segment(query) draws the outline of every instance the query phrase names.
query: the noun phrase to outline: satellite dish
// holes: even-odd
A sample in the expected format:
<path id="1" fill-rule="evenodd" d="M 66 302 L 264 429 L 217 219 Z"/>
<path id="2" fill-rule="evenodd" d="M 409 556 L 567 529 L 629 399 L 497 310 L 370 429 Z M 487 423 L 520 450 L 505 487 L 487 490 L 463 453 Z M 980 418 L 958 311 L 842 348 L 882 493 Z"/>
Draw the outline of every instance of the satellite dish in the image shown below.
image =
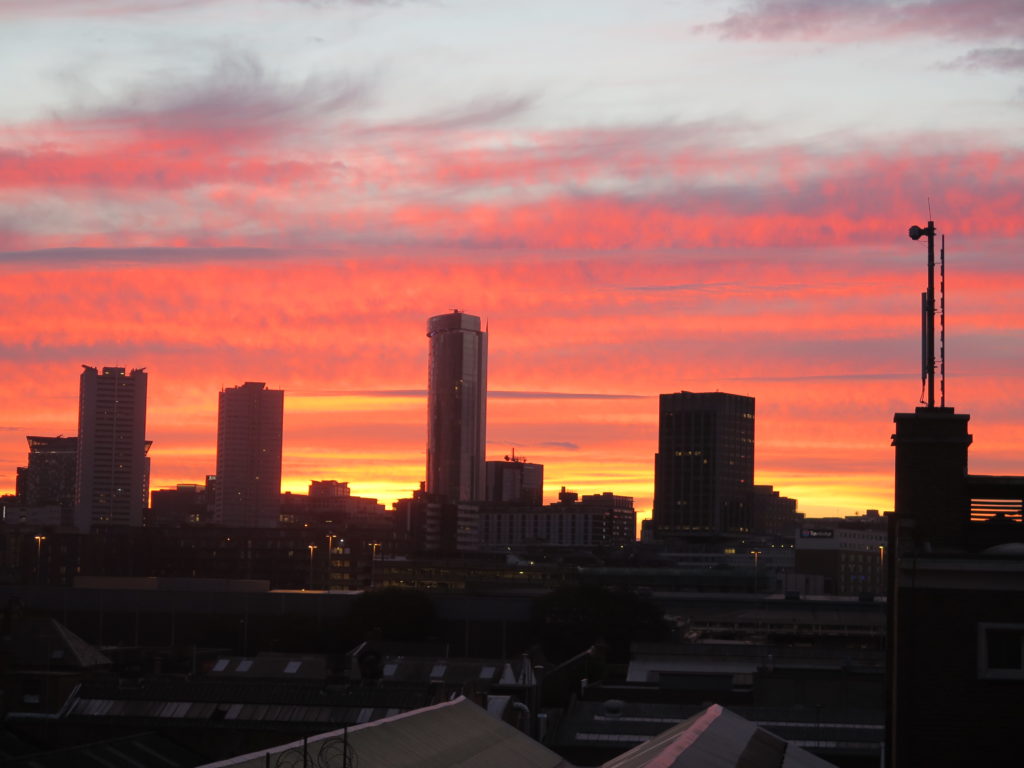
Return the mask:
<path id="1" fill-rule="evenodd" d="M 924 230 L 920 227 L 915 225 L 910 227 L 908 233 L 910 238 L 914 240 L 919 240 L 924 233 Z"/>

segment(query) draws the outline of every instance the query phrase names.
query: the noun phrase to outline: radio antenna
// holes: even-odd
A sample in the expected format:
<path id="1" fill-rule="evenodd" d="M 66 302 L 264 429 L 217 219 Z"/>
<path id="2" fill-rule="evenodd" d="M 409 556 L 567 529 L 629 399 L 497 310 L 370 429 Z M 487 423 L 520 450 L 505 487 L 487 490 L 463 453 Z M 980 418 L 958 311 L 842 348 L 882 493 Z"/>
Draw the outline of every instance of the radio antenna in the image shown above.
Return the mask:
<path id="1" fill-rule="evenodd" d="M 940 403 L 941 407 L 945 407 L 945 239 L 943 234 L 941 239 L 940 256 L 940 276 L 939 293 L 940 297 L 939 320 L 940 324 L 939 351 L 940 379 Z"/>
<path id="2" fill-rule="evenodd" d="M 926 404 L 928 408 L 935 408 L 935 372 L 936 368 L 935 345 L 935 318 L 936 312 L 934 274 L 935 261 L 934 244 L 936 228 L 933 222 L 930 218 L 926 227 L 911 226 L 908 233 L 911 239 L 918 240 L 923 236 L 927 236 L 928 252 L 928 276 L 927 291 L 922 294 L 922 379 L 927 389 L 927 397 Z"/>

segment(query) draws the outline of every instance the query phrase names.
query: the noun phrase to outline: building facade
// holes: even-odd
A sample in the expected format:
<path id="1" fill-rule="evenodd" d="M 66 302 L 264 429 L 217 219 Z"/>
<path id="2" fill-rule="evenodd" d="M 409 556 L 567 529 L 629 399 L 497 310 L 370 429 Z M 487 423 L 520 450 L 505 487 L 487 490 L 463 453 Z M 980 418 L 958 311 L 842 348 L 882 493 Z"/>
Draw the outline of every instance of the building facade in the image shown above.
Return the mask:
<path id="1" fill-rule="evenodd" d="M 945 407 L 919 407 L 912 413 L 895 413 L 895 514 L 889 517 L 889 536 L 885 551 L 888 584 L 888 657 L 889 677 L 886 764 L 889 768 L 922 765 L 959 765 L 979 760 L 978 745 L 989 745 L 1006 755 L 1019 754 L 1024 747 L 1019 714 L 1024 687 L 1024 476 L 975 475 L 968 472 L 969 416 Z"/>
<path id="2" fill-rule="evenodd" d="M 283 429 L 283 390 L 270 390 L 263 382 L 247 382 L 242 385 L 221 391 L 219 397 L 216 490 L 214 508 L 214 523 L 238 527 L 275 527 L 279 524 Z"/>
<path id="3" fill-rule="evenodd" d="M 746 533 L 751 529 L 750 497 L 754 475 L 754 398 L 721 392 L 697 393 L 684 392 L 660 395 L 659 434 L 658 452 L 655 458 L 655 491 L 652 519 L 656 537 L 666 537 Z"/>
<path id="4" fill-rule="evenodd" d="M 885 565 L 885 549 L 888 539 L 886 518 L 879 515 L 877 510 L 869 510 L 866 515 L 841 518 L 814 518 L 803 521 L 795 541 L 795 572 L 799 575 L 821 577 L 823 593 L 839 595 L 880 595 L 886 592 Z"/>
<path id="5" fill-rule="evenodd" d="M 445 497 L 454 502 L 476 501 L 484 499 L 487 372 L 487 333 L 481 329 L 480 318 L 456 310 L 449 314 L 431 317 L 428 322 L 428 336 L 430 340 L 428 392 L 428 431 L 426 493 Z"/>
<path id="6" fill-rule="evenodd" d="M 543 501 L 543 464 L 530 463 L 513 455 L 502 461 L 486 461 L 486 487 L 485 500 L 492 502 L 502 502 L 541 505 Z"/>
<path id="7" fill-rule="evenodd" d="M 18 501 L 23 506 L 32 508 L 55 506 L 68 513 L 73 512 L 75 495 L 77 452 L 77 437 L 57 437 L 27 436 L 29 450 L 27 466 L 18 468 Z"/>
<path id="8" fill-rule="evenodd" d="M 634 543 L 636 538 L 636 516 L 632 498 L 607 492 L 601 494 L 585 495 L 581 498 L 563 488 L 557 503 L 545 506 L 531 506 L 497 503 L 482 506 L 479 513 L 478 529 L 482 547 L 490 549 L 530 547 L 548 547 L 588 549 L 612 547 Z"/>
<path id="9" fill-rule="evenodd" d="M 751 494 L 751 526 L 753 534 L 768 536 L 791 541 L 804 517 L 797 510 L 798 503 L 796 499 L 783 496 L 770 485 L 754 485 Z"/>
<path id="10" fill-rule="evenodd" d="M 147 375 L 144 369 L 134 369 L 127 373 L 124 368 L 83 366 L 80 382 L 79 429 L 76 460 L 75 525 L 80 531 L 88 531 L 93 524 L 142 526 L 143 512 L 148 503 L 149 461 L 147 456 L 149 445 L 145 438 L 146 420 Z"/>

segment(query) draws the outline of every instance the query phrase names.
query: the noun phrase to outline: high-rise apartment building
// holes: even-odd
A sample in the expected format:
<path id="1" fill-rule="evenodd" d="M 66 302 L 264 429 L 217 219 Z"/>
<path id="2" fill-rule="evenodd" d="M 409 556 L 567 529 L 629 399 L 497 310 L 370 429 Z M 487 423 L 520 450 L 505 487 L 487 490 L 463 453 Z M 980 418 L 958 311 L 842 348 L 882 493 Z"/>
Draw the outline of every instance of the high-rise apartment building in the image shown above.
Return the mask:
<path id="1" fill-rule="evenodd" d="M 751 526 L 750 501 L 754 475 L 754 398 L 726 393 L 694 393 L 684 392 L 660 395 L 659 443 L 655 463 L 655 492 L 652 519 L 656 535 L 662 537 L 740 533 L 748 532 Z"/>
<path id="2" fill-rule="evenodd" d="M 147 375 L 144 369 L 133 369 L 127 375 L 124 368 L 83 366 L 80 383 L 79 428 L 76 463 L 75 526 L 85 532 L 94 524 L 142 526 L 144 510 L 148 503 L 149 475 L 148 443 L 145 438 L 146 418 Z"/>
<path id="3" fill-rule="evenodd" d="M 222 390 L 219 395 L 216 486 L 214 523 L 237 527 L 277 527 L 279 520 L 282 465 L 283 417 L 284 391 L 268 389 L 263 382 L 247 382 L 240 386 Z"/>
<path id="4" fill-rule="evenodd" d="M 427 493 L 443 496 L 452 501 L 476 501 L 484 498 L 486 409 L 487 333 L 481 330 L 480 318 L 456 310 L 449 314 L 431 317 L 428 322 L 428 336 L 430 340 L 428 398 Z"/>

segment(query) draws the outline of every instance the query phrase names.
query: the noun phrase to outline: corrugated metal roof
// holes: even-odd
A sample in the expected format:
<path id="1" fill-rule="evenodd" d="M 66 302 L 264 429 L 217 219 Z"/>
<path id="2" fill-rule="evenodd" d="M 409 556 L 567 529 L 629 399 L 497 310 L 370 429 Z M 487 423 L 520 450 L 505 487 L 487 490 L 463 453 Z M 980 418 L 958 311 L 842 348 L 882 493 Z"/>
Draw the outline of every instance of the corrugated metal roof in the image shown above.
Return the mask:
<path id="1" fill-rule="evenodd" d="M 603 764 L 602 768 L 776 768 L 781 764 L 786 768 L 829 768 L 832 764 L 760 728 L 755 724 L 716 704 L 699 714 L 625 753 Z"/>
<path id="2" fill-rule="evenodd" d="M 348 729 L 348 746 L 360 768 L 500 768 L 572 768 L 561 757 L 506 723 L 492 717 L 472 702 L 461 697 L 455 700 Z M 209 764 L 200 768 L 262 768 L 266 763 L 267 750 Z M 310 761 L 313 765 L 320 749 L 336 751 L 338 742 L 344 735 L 344 731 L 337 730 L 309 739 Z M 271 763 L 282 753 L 303 748 L 299 740 L 270 751 Z"/>
<path id="3" fill-rule="evenodd" d="M 21 669 L 86 669 L 111 665 L 110 659 L 56 620 L 42 617 L 22 618 L 12 629 L 9 646 L 14 668 Z"/>

